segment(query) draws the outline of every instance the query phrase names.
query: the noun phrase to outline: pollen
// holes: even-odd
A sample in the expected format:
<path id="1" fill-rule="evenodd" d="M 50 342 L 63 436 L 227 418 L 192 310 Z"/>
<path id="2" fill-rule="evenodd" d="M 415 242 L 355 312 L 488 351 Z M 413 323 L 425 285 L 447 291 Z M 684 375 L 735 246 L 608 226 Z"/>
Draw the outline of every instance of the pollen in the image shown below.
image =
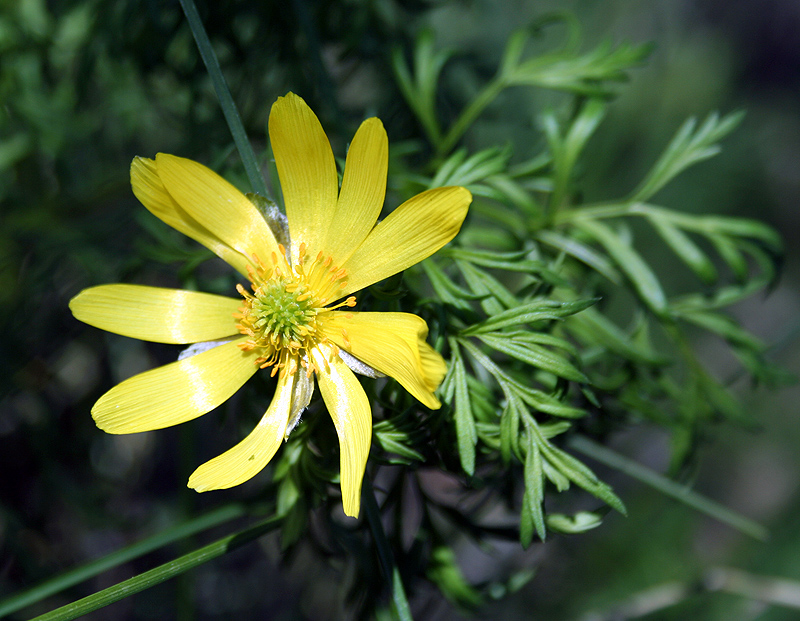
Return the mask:
<path id="1" fill-rule="evenodd" d="M 302 366 L 308 374 L 314 371 L 309 354 L 310 349 L 328 340 L 319 328 L 334 309 L 355 306 L 356 300 L 353 295 L 334 305 L 328 305 L 329 301 L 339 299 L 346 285 L 347 271 L 332 264 L 332 258 L 321 252 L 312 259 L 306 254 L 306 245 L 301 243 L 299 257 L 295 266 L 289 264 L 288 254 L 283 246 L 279 246 L 280 254 L 272 252 L 269 264 L 263 264 L 257 256 L 253 256 L 253 264 L 248 267 L 248 276 L 251 282 L 250 291 L 240 284 L 236 288 L 243 298 L 243 305 L 234 316 L 238 330 L 249 338 L 239 346 L 245 351 L 257 350 L 256 364 L 262 368 L 272 367 L 271 374 L 275 375 L 281 367 L 294 374 Z"/>

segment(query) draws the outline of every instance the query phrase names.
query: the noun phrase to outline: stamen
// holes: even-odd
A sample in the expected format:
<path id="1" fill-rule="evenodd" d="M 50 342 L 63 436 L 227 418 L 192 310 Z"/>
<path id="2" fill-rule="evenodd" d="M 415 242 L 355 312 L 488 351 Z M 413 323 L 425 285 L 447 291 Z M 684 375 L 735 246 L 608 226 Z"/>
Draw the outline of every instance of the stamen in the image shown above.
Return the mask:
<path id="1" fill-rule="evenodd" d="M 252 264 L 246 265 L 252 292 L 239 283 L 235 287 L 243 299 L 238 312 L 232 313 L 237 330 L 248 338 L 238 345 L 242 351 L 256 353 L 255 364 L 264 369 L 271 367 L 270 374 L 274 376 L 281 371 L 292 374 L 304 368 L 307 376 L 322 370 L 330 371 L 329 361 L 339 356 L 339 349 L 325 337 L 322 327 L 331 311 L 344 307 L 353 308 L 357 302 L 355 296 L 350 296 L 331 307 L 327 306 L 329 300 L 340 298 L 348 271 L 333 264 L 333 258 L 320 251 L 314 260 L 309 261 L 307 244 L 303 242 L 299 245 L 296 265 L 292 265 L 283 245 L 279 244 L 277 250 L 270 253 L 271 264 L 267 268 L 254 253 Z M 329 344 L 328 357 L 312 359 L 311 352 L 321 344 Z M 349 349 L 350 343 L 347 333 L 343 331 L 343 342 Z"/>

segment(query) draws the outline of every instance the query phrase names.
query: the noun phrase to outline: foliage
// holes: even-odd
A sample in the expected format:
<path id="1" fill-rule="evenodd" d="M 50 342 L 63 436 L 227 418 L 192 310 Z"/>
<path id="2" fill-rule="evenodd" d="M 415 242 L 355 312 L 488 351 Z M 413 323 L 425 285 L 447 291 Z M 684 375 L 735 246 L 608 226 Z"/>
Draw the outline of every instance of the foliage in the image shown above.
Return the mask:
<path id="1" fill-rule="evenodd" d="M 423 8 L 382 1 L 383 13 L 360 7 L 353 29 L 335 42 L 335 25 L 347 17 L 333 3 L 294 3 L 308 54 L 294 50 L 297 32 L 282 32 L 280 12 L 232 2 L 233 20 L 211 2 L 199 12 L 217 51 L 270 187 L 275 178 L 267 148 L 261 145 L 267 103 L 284 90 L 306 88 L 328 104 L 327 119 L 340 128 L 374 112 L 393 111 L 415 139 L 393 143 L 389 185 L 393 201 L 439 185 L 465 185 L 475 197 L 468 222 L 455 242 L 401 279 L 396 277 L 369 289 L 364 307 L 417 312 L 429 322 L 431 343 L 448 359 L 448 372 L 439 393 L 445 407 L 430 412 L 390 380 L 365 386 L 377 412 L 368 475 L 381 494 L 367 518 L 353 525 L 336 514 L 337 442 L 317 400 L 278 454 L 269 479 L 225 520 L 256 514 L 267 519 L 243 534 L 279 529 L 282 553 L 290 560 L 307 551 L 349 568 L 348 606 L 367 619 L 389 604 L 403 617 L 402 589 L 428 579 L 456 606 L 470 609 L 523 586 L 531 571 L 510 572 L 484 584 L 470 584 L 459 566 L 458 551 L 464 541 L 514 540 L 526 547 L 553 534 L 577 534 L 599 526 L 609 510 L 625 513 L 625 502 L 577 456 L 575 438 L 603 441 L 616 429 L 646 421 L 671 432 L 671 474 L 679 475 L 713 422 L 753 423 L 725 382 L 711 375 L 692 344 L 700 331 L 723 340 L 754 381 L 773 385 L 784 378 L 764 357 L 766 346 L 725 310 L 774 283 L 782 242 L 774 230 L 755 220 L 695 213 L 659 204 L 660 193 L 678 174 L 720 152 L 720 143 L 742 120 L 739 112 L 686 121 L 629 195 L 594 203 L 583 200 L 582 171 L 592 166 L 584 151 L 630 71 L 646 62 L 650 46 L 603 42 L 584 50 L 578 20 L 566 14 L 550 15 L 511 34 L 494 73 L 468 101 L 460 101 L 446 77 L 453 68 L 470 71 L 469 62 L 454 50 L 440 50 L 434 32 L 422 29 L 413 39 L 400 16 L 421 13 Z M 50 230 L 52 247 L 70 236 L 101 235 L 101 223 L 71 222 L 87 192 L 74 169 L 68 175 L 74 195 L 68 201 L 41 181 L 48 166 L 82 168 L 64 153 L 85 153 L 97 175 L 121 184 L 118 156 L 107 163 L 89 147 L 103 129 L 123 118 L 107 148 L 119 155 L 133 146 L 164 150 L 177 146 L 209 156 L 242 185 L 245 178 L 213 109 L 211 91 L 178 11 L 158 11 L 148 2 L 132 2 L 122 12 L 97 2 L 67 2 L 56 16 L 41 2 L 29 2 L 5 16 L 4 64 L 0 69 L 0 89 L 20 89 L 4 115 L 0 145 L 0 200 L 19 200 L 30 191 L 42 205 L 62 205 L 25 218 L 44 218 L 55 212 L 66 228 Z M 141 216 L 145 234 L 137 239 L 135 256 L 120 266 L 97 265 L 90 249 L 69 257 L 74 288 L 107 275 L 163 276 L 144 262 L 179 263 L 185 286 L 227 291 L 234 277 L 207 268 L 210 255 Z M 471 133 L 478 118 L 498 110 L 505 90 L 546 89 L 561 94 L 557 104 L 538 112 L 539 142 L 476 147 Z M 336 108 L 335 83 L 322 64 L 321 45 L 336 42 L 340 60 L 382 69 L 369 104 L 347 114 Z M 270 388 L 246 388 L 237 402 L 235 432 L 246 427 Z M 0 236 L 2 252 L 15 267 L 4 278 L 23 270 L 20 241 Z M 533 54 L 529 49 L 543 33 L 560 28 L 567 32 L 562 45 Z M 137 136 L 142 123 L 173 129 L 159 146 Z M 228 537 L 183 557 L 186 568 L 195 566 L 202 550 L 228 551 Z M 677 289 L 670 275 L 682 265 L 694 278 L 688 290 Z M 119 43 L 102 35 L 104 28 L 132 19 Z M 154 28 L 163 42 L 143 55 L 135 40 L 151 37 Z M 148 118 L 134 124 L 131 96 Z M 82 396 L 75 415 L 88 417 L 88 395 Z M 148 576 L 163 580 L 173 575 L 164 565 Z M 84 84 L 84 71 L 94 78 L 100 97 Z M 145 6 L 154 11 L 152 20 L 136 17 Z M 10 311 L 4 319 L 11 334 L 17 329 Z M 6 613 L 28 605 L 8 600 Z M 452 492 L 435 477 L 457 482 Z M 64 589 L 88 575 L 58 583 Z M 108 597 L 124 597 L 123 584 Z M 247 52 L 260 41 L 261 55 Z M 514 521 L 495 521 L 498 512 Z M 39 238 L 37 253 L 49 246 Z"/>

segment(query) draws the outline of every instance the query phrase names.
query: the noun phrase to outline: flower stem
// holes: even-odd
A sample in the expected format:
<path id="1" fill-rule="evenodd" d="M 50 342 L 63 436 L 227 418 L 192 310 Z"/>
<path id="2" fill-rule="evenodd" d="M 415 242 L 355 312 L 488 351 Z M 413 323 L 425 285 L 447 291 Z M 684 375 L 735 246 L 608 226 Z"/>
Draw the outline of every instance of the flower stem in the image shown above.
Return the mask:
<path id="1" fill-rule="evenodd" d="M 573 449 L 648 485 L 665 495 L 681 502 L 749 536 L 761 541 L 768 540 L 768 532 L 765 527 L 695 492 L 689 488 L 611 450 L 602 446 L 583 436 L 576 435 L 570 439 L 569 446 Z"/>
<path id="2" fill-rule="evenodd" d="M 31 621 L 70 621 L 97 609 L 101 608 L 158 584 L 214 559 L 258 538 L 277 527 L 282 522 L 280 518 L 273 516 L 259 522 L 252 527 L 222 538 L 190 553 L 103 590 L 37 617 Z"/>
<path id="3" fill-rule="evenodd" d="M 449 129 L 445 137 L 437 145 L 437 154 L 441 157 L 445 157 L 454 148 L 458 141 L 465 133 L 487 106 L 492 103 L 507 85 L 505 80 L 501 77 L 497 77 L 484 88 L 467 107 Z"/>
<path id="4" fill-rule="evenodd" d="M 223 75 L 218 60 L 199 15 L 194 0 L 179 0 L 197 45 L 201 57 L 211 78 L 217 97 L 250 181 L 253 191 L 265 197 L 270 198 L 265 182 L 259 168 L 256 156 L 248 139 L 241 119 Z"/>
<path id="5" fill-rule="evenodd" d="M 0 618 L 19 610 L 91 578 L 103 572 L 182 539 L 240 517 L 246 514 L 244 505 L 232 504 L 164 530 L 150 537 L 77 568 L 66 572 L 32 588 L 0 602 Z"/>
<path id="6" fill-rule="evenodd" d="M 363 483 L 363 503 L 368 523 L 372 532 L 378 555 L 382 568 L 387 579 L 391 576 L 392 586 L 392 600 L 396 617 L 401 621 L 413 621 L 413 619 L 399 572 L 394 562 L 392 551 L 382 525 L 380 512 L 369 476 L 365 476 Z"/>

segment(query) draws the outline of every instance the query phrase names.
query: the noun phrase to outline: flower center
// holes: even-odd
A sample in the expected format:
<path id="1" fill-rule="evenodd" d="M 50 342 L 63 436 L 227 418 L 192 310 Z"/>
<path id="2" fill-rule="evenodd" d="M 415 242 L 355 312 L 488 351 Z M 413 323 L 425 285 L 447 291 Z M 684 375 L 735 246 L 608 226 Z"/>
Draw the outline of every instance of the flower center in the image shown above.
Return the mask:
<path id="1" fill-rule="evenodd" d="M 305 338 L 315 331 L 315 320 L 317 313 L 312 295 L 308 291 L 307 284 L 276 279 L 262 284 L 256 287 L 249 305 L 247 321 L 258 339 L 269 343 L 276 348 L 287 348 L 294 351 L 300 348 Z"/>
<path id="2" fill-rule="evenodd" d="M 321 253 L 310 262 L 305 254 L 305 245 L 301 244 L 298 265 L 293 267 L 289 264 L 284 247 L 280 246 L 281 255 L 272 254 L 270 266 L 265 266 L 257 257 L 253 257 L 255 268 L 248 266 L 248 275 L 251 281 L 252 294 L 241 285 L 237 285 L 237 289 L 244 299 L 244 304 L 234 316 L 238 320 L 237 329 L 249 338 L 239 346 L 245 351 L 258 350 L 257 364 L 262 368 L 273 366 L 273 376 L 281 367 L 287 367 L 290 373 L 296 372 L 299 366 L 304 366 L 309 374 L 313 371 L 307 350 L 327 340 L 319 330 L 326 315 L 338 307 L 355 305 L 355 297 L 351 296 L 335 306 L 325 307 L 329 300 L 338 298 L 346 283 L 346 272 L 333 265 L 330 258 L 324 259 Z"/>

